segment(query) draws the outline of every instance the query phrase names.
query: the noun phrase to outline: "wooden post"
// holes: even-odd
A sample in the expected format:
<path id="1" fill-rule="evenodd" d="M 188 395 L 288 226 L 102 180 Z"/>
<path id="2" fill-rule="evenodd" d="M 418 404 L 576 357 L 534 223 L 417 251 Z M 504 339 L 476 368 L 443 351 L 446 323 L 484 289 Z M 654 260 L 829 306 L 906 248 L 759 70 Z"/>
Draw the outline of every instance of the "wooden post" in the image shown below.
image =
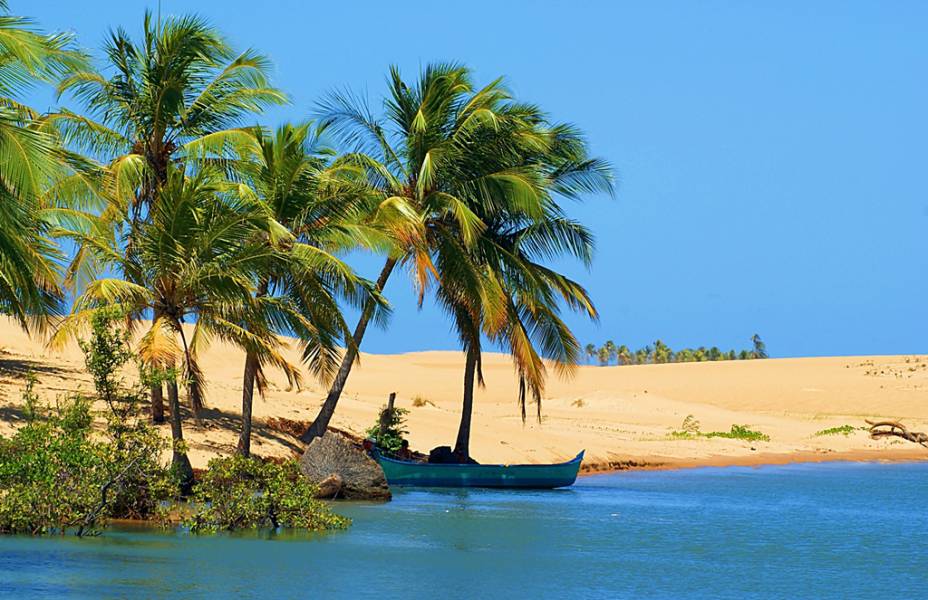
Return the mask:
<path id="1" fill-rule="evenodd" d="M 394 403 L 396 395 L 396 392 L 391 392 L 388 399 L 387 408 L 381 413 L 379 434 L 382 437 L 385 433 L 394 410 Z"/>

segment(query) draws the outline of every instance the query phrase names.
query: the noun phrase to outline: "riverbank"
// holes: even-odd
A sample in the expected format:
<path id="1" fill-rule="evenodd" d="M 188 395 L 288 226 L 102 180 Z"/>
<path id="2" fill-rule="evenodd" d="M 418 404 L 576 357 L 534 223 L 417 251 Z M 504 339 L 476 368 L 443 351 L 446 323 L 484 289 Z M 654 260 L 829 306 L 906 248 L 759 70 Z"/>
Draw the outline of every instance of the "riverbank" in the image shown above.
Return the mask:
<path id="1" fill-rule="evenodd" d="M 483 362 L 487 387 L 476 391 L 471 447 L 474 458 L 483 463 L 539 463 L 566 460 L 586 449 L 585 471 L 636 468 L 654 469 L 840 460 L 928 460 L 928 449 L 897 439 L 871 440 L 863 428 L 866 419 L 883 418 L 901 419 L 910 429 L 928 432 L 928 356 L 832 357 L 612 367 L 582 366 L 568 382 L 552 377 L 543 402 L 543 418 L 540 424 L 531 415 L 523 426 L 516 405 L 518 384 L 507 356 L 487 353 Z M 424 450 L 453 443 L 459 419 L 463 356 L 457 352 L 423 352 L 398 355 L 362 355 L 362 362 L 352 374 L 333 421 L 335 427 L 360 434 L 373 423 L 389 392 L 397 392 L 396 406 L 408 409 L 408 435 L 413 449 Z M 56 353 L 47 350 L 41 340 L 31 339 L 4 318 L 0 323 L 0 432 L 8 432 L 22 421 L 21 393 L 27 372 L 36 372 L 38 393 L 51 402 L 59 395 L 92 389 L 76 343 Z M 239 430 L 243 354 L 217 342 L 201 353 L 200 360 L 208 383 L 202 427 L 189 420 L 184 429 L 194 467 L 203 468 L 211 457 L 234 452 Z M 256 400 L 253 451 L 260 456 L 287 457 L 303 450 L 293 431 L 315 416 L 327 389 L 314 381 L 302 390 L 287 389 L 283 376 L 270 371 L 267 397 Z M 690 414 L 702 433 L 730 431 L 732 425 L 744 425 L 771 438 L 767 442 L 716 437 L 675 435 Z M 169 426 L 160 427 L 167 438 Z"/>

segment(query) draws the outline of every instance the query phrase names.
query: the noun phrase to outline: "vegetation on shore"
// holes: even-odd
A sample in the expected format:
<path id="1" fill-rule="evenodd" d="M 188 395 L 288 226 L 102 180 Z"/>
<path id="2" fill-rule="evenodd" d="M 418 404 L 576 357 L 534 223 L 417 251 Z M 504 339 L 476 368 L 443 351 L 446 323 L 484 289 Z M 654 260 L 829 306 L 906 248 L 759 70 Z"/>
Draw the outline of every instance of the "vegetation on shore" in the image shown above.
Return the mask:
<path id="1" fill-rule="evenodd" d="M 751 339 L 752 345 L 751 350 L 742 350 L 737 352 L 733 349 L 726 352 L 714 346 L 708 349 L 702 346 L 694 349 L 690 348 L 674 350 L 660 340 L 634 351 L 625 345 L 616 345 L 611 339 L 598 347 L 594 344 L 587 344 L 583 350 L 588 361 L 595 361 L 603 367 L 614 363 L 618 365 L 662 364 L 669 363 L 764 359 L 768 357 L 766 345 L 756 333 Z"/>
<path id="2" fill-rule="evenodd" d="M 300 474 L 296 460 L 278 464 L 240 456 L 214 460 L 192 489 L 191 504 L 186 504 L 185 476 L 160 461 L 165 442 L 140 409 L 152 382 L 166 375 L 151 372 L 128 348 L 128 332 L 119 325 L 125 315 L 113 308 L 94 312 L 90 339 L 80 343 L 85 355 L 85 363 L 95 382 L 95 395 L 60 397 L 52 407 L 42 404 L 34 390 L 35 377 L 28 380 L 23 396 L 25 424 L 9 437 L 0 436 L 0 534 L 57 534 L 94 535 L 103 530 L 110 519 L 144 519 L 166 523 L 170 514 L 180 511 L 189 515 L 184 522 L 193 533 L 261 527 L 295 527 L 316 530 L 346 527 L 349 521 L 332 513 L 326 504 L 313 499 L 316 487 Z M 137 385 L 128 386 L 121 377 L 124 367 L 135 360 L 140 365 Z M 94 401 L 105 404 L 106 426 L 100 431 L 94 429 Z"/>
<path id="3" fill-rule="evenodd" d="M 817 437 L 835 435 L 841 435 L 848 436 L 855 431 L 861 430 L 862 431 L 868 431 L 870 428 L 862 426 L 856 427 L 847 424 L 845 425 L 829 428 L 818 431 L 813 435 Z"/>
<path id="4" fill-rule="evenodd" d="M 671 438 L 676 439 L 717 438 L 735 439 L 747 441 L 770 441 L 770 437 L 762 432 L 750 429 L 749 425 L 743 425 L 733 424 L 728 432 L 702 432 L 700 424 L 693 415 L 688 415 L 684 420 L 680 430 L 673 431 L 669 434 Z"/>

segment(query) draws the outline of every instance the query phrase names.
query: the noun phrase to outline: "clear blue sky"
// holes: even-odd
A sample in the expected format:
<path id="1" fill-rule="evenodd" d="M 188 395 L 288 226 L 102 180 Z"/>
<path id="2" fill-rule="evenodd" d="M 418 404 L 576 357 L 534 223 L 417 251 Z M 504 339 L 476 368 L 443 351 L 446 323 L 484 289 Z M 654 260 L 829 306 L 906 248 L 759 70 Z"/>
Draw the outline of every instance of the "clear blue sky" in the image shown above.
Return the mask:
<path id="1" fill-rule="evenodd" d="M 928 352 L 928 76 L 928 2 L 545 2 L 473 1 L 468 3 L 211 1 L 161 0 L 162 15 L 192 11 L 208 17 L 239 49 L 250 45 L 269 55 L 275 64 L 275 83 L 293 95 L 293 105 L 262 118 L 268 124 L 305 118 L 323 92 L 346 84 L 378 98 L 390 63 L 398 64 L 411 79 L 425 62 L 459 60 L 474 68 L 481 83 L 503 74 L 518 98 L 539 103 L 556 119 L 574 122 L 587 133 L 593 152 L 614 164 L 620 183 L 616 200 L 594 197 L 570 211 L 595 229 L 598 255 L 590 272 L 573 264 L 563 267 L 589 287 L 602 315 L 599 324 L 571 320 L 583 343 L 609 339 L 636 347 L 659 338 L 674 347 L 695 345 L 747 348 L 751 334 L 760 333 L 774 356 Z M 98 49 L 109 26 L 139 31 L 144 7 L 158 2 L 11 0 L 12 13 L 33 16 L 46 29 L 76 31 L 83 46 Z M 419 312 L 407 279 L 397 275 L 386 290 L 396 310 L 388 331 L 370 331 L 363 347 L 369 352 L 396 352 L 457 347 L 444 315 L 428 304 Z M 380 260 L 364 257 L 352 261 L 362 273 L 374 279 Z"/>

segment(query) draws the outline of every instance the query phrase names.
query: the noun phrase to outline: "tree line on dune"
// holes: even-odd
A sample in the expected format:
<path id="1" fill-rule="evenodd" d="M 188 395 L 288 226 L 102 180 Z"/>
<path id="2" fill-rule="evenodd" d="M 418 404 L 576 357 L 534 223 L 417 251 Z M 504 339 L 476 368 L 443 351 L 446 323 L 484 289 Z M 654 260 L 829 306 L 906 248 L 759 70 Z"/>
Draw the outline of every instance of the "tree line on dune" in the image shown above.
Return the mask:
<path id="1" fill-rule="evenodd" d="M 611 339 L 598 347 L 594 344 L 587 344 L 583 350 L 589 362 L 595 361 L 603 367 L 614 363 L 619 366 L 626 365 L 661 364 L 668 363 L 763 359 L 768 358 L 766 346 L 758 334 L 751 337 L 752 346 L 751 350 L 743 349 L 737 352 L 733 349 L 726 352 L 714 346 L 710 348 L 701 347 L 674 350 L 660 340 L 634 351 L 624 344 L 617 346 Z"/>
<path id="2" fill-rule="evenodd" d="M 236 51 L 206 20 L 193 15 L 155 19 L 146 12 L 138 37 L 118 27 L 110 33 L 95 61 L 70 35 L 44 33 L 30 20 L 10 15 L 0 1 L 0 309 L 31 332 L 47 334 L 53 346 L 81 337 L 101 310 L 118 310 L 138 342 L 134 350 L 148 368 L 164 374 L 148 389 L 150 419 L 171 422 L 174 470 L 193 477 L 183 440 L 185 416 L 198 421 L 210 393 L 198 359 L 214 340 L 230 343 L 244 350 L 240 454 L 249 456 L 253 394 L 264 392 L 269 371 L 280 370 L 295 388 L 311 377 L 331 386 L 320 412 L 302 439 L 307 442 L 326 431 L 370 325 L 387 326 L 391 307 L 383 291 L 388 280 L 404 270 L 421 303 L 429 294 L 448 315 L 464 352 L 462 412 L 455 450 L 468 457 L 474 388 L 484 385 L 481 357 L 487 343 L 510 353 L 520 382 L 517 400 L 523 419 L 531 402 L 539 412 L 549 369 L 564 375 L 584 359 L 584 350 L 562 317 L 567 310 L 594 319 L 598 314 L 585 288 L 552 266 L 565 256 L 590 265 L 595 240 L 587 227 L 566 215 L 562 202 L 614 191 L 610 165 L 590 155 L 582 133 L 572 125 L 552 120 L 539 106 L 514 97 L 501 78 L 478 84 L 467 67 L 454 63 L 429 64 L 412 81 L 391 66 L 384 96 L 374 103 L 346 89 L 325 95 L 312 111 L 274 129 L 254 124 L 264 109 L 288 104 L 289 97 L 269 80 L 269 59 L 255 50 Z M 21 103 L 24 95 L 36 85 L 55 86 L 61 106 L 43 114 Z M 342 257 L 355 249 L 381 255 L 383 268 L 372 280 L 356 272 Z M 300 362 L 288 360 L 280 333 L 296 337 Z M 347 305 L 361 310 L 353 328 L 341 311 Z"/>

